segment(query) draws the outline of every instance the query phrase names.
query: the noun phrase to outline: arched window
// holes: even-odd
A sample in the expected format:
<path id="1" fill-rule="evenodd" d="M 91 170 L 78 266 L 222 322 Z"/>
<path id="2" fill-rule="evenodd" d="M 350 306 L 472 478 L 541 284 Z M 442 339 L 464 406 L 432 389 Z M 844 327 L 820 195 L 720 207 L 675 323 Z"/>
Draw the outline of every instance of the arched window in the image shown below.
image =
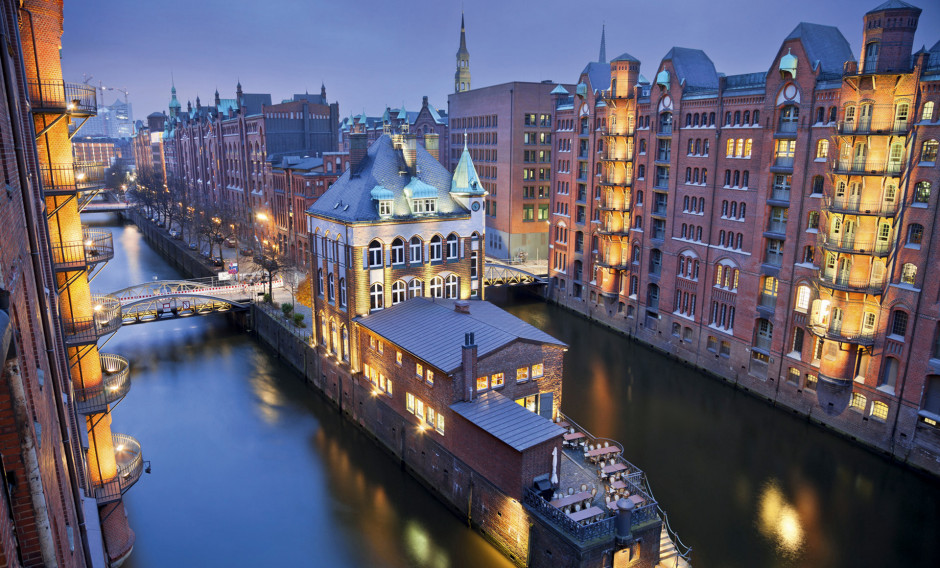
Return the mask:
<path id="1" fill-rule="evenodd" d="M 459 293 L 458 278 L 456 275 L 452 274 L 447 277 L 445 284 L 445 298 L 453 298 L 455 299 L 459 297 Z"/>
<path id="2" fill-rule="evenodd" d="M 398 280 L 393 283 L 391 291 L 392 299 L 392 306 L 402 302 L 406 300 L 406 287 L 405 282 L 401 280 Z"/>
<path id="3" fill-rule="evenodd" d="M 346 283 L 344 278 L 339 278 L 339 303 L 340 307 L 345 308 L 347 304 Z"/>
<path id="4" fill-rule="evenodd" d="M 635 297 L 638 292 L 638 276 L 631 276 L 630 281 L 629 295 Z"/>
<path id="5" fill-rule="evenodd" d="M 410 264 L 420 264 L 422 261 L 422 252 L 423 244 L 421 238 L 415 235 L 410 241 L 410 247 L 409 245 L 410 253 Z"/>
<path id="6" fill-rule="evenodd" d="M 443 290 L 444 284 L 443 280 L 440 276 L 436 276 L 431 279 L 429 287 L 429 295 L 435 298 L 439 298 L 443 297 Z"/>
<path id="7" fill-rule="evenodd" d="M 725 179 L 724 184 L 727 188 L 731 186 L 731 170 L 726 170 L 725 173 Z"/>
<path id="8" fill-rule="evenodd" d="M 914 203 L 923 203 L 925 204 L 929 202 L 931 191 L 931 183 L 928 181 L 920 181 L 915 185 L 914 198 Z"/>
<path id="9" fill-rule="evenodd" d="M 692 116 L 691 114 L 687 114 L 686 116 L 685 125 L 687 127 L 691 126 L 692 122 Z"/>
<path id="10" fill-rule="evenodd" d="M 659 299 L 660 293 L 659 286 L 655 284 L 649 284 L 648 288 L 647 297 L 647 308 L 655 310 L 659 308 Z"/>
<path id="11" fill-rule="evenodd" d="M 802 285 L 797 288 L 796 299 L 796 309 L 804 313 L 808 311 L 812 294 L 810 286 Z"/>
<path id="12" fill-rule="evenodd" d="M 823 176 L 815 176 L 812 181 L 812 187 L 811 191 L 813 195 L 823 194 L 824 182 L 825 181 Z"/>
<path id="13" fill-rule="evenodd" d="M 744 147 L 745 139 L 737 139 L 736 143 L 735 152 L 735 156 L 740 158 L 744 156 Z"/>
<path id="14" fill-rule="evenodd" d="M 338 344 L 338 340 L 337 325 L 335 320 L 330 320 L 330 350 L 333 354 L 337 354 L 339 348 Z"/>
<path id="15" fill-rule="evenodd" d="M 715 124 L 716 116 L 715 112 L 710 112 L 709 117 L 708 123 L 711 127 Z"/>
<path id="16" fill-rule="evenodd" d="M 740 181 L 740 173 L 737 169 L 734 171 L 732 187 L 739 187 Z"/>
<path id="17" fill-rule="evenodd" d="M 902 310 L 894 310 L 892 313 L 892 318 L 889 333 L 892 335 L 903 337 L 905 336 L 908 322 L 908 314 Z"/>
<path id="18" fill-rule="evenodd" d="M 408 290 L 409 298 L 422 297 L 424 293 L 423 290 L 423 281 L 418 278 L 413 278 L 408 285 Z"/>
<path id="19" fill-rule="evenodd" d="M 320 317 L 320 343 L 325 346 L 329 345 L 328 344 L 328 329 L 329 331 L 328 322 L 325 312 L 321 312 Z"/>
<path id="20" fill-rule="evenodd" d="M 871 42 L 866 45 L 864 55 L 865 54 L 863 72 L 866 73 L 872 73 L 876 72 L 879 52 L 879 42 Z"/>
<path id="21" fill-rule="evenodd" d="M 349 361 L 349 336 L 348 329 L 345 325 L 341 325 L 341 356 L 344 361 Z"/>
<path id="22" fill-rule="evenodd" d="M 696 229 L 696 235 L 695 239 L 700 242 L 702 238 L 702 228 L 703 227 L 699 226 Z"/>
<path id="23" fill-rule="evenodd" d="M 818 107 L 817 109 L 816 122 L 817 124 L 822 123 L 824 122 L 825 114 L 825 108 L 823 107 Z"/>
<path id="24" fill-rule="evenodd" d="M 916 277 L 917 269 L 916 265 L 912 263 L 906 263 L 902 266 L 901 281 L 903 284 L 907 284 L 912 286 L 915 285 L 915 281 Z"/>
<path id="25" fill-rule="evenodd" d="M 726 112 L 725 121 L 725 125 L 730 126 L 732 123 L 732 113 L 729 111 Z"/>
<path id="26" fill-rule="evenodd" d="M 690 200 L 689 196 L 684 196 L 683 201 L 683 211 L 689 211 L 689 206 Z"/>
<path id="27" fill-rule="evenodd" d="M 327 279 L 327 293 L 328 301 L 332 303 L 334 301 L 335 297 L 334 274 L 330 273 Z"/>
<path id="28" fill-rule="evenodd" d="M 672 129 L 672 123 L 673 117 L 671 112 L 662 112 L 659 117 L 659 132 L 663 134 L 667 134 L 671 133 Z"/>
<path id="29" fill-rule="evenodd" d="M 692 179 L 692 168 L 688 167 L 686 169 L 685 182 L 687 183 L 691 183 Z"/>
<path id="30" fill-rule="evenodd" d="M 402 238 L 395 238 L 392 244 L 391 251 L 391 261 L 393 265 L 397 265 L 404 264 L 405 260 L 405 244 Z"/>
<path id="31" fill-rule="evenodd" d="M 744 111 L 743 116 L 743 122 L 742 124 L 746 125 L 750 124 L 750 111 Z"/>
<path id="32" fill-rule="evenodd" d="M 773 324 L 767 319 L 762 318 L 757 320 L 755 328 L 755 347 L 769 351 L 771 347 L 773 335 Z"/>
<path id="33" fill-rule="evenodd" d="M 380 310 L 384 308 L 384 293 L 382 283 L 374 283 L 370 288 L 370 310 Z"/>
<path id="34" fill-rule="evenodd" d="M 924 104 L 922 112 L 921 120 L 926 122 L 932 121 L 935 103 L 933 101 L 929 101 Z"/>
<path id="35" fill-rule="evenodd" d="M 821 160 L 827 158 L 828 154 L 829 142 L 828 140 L 823 139 L 818 141 L 817 145 L 816 154 L 816 159 Z"/>
<path id="36" fill-rule="evenodd" d="M 734 155 L 735 143 L 735 139 L 732 138 L 727 141 L 726 156 L 729 157 L 733 157 Z"/>
<path id="37" fill-rule="evenodd" d="M 702 168 L 702 172 L 701 183 L 706 185 L 707 181 L 707 168 Z"/>
<path id="38" fill-rule="evenodd" d="M 899 367 L 899 364 L 897 359 L 893 357 L 887 357 L 879 380 L 879 386 L 894 389 L 897 383 L 897 379 Z"/>
<path id="39" fill-rule="evenodd" d="M 439 235 L 435 235 L 430 241 L 429 252 L 429 260 L 433 262 L 442 260 L 442 240 Z"/>
<path id="40" fill-rule="evenodd" d="M 317 272 L 317 294 L 322 297 L 325 291 L 324 278 L 323 269 L 319 268 Z"/>
<path id="41" fill-rule="evenodd" d="M 913 223 L 908 226 L 907 239 L 906 244 L 911 245 L 921 245 L 923 238 L 923 231 L 924 229 L 922 225 Z"/>
<path id="42" fill-rule="evenodd" d="M 693 118 L 693 125 L 696 127 L 698 127 L 700 123 L 700 116 L 699 114 L 695 114 Z"/>
<path id="43" fill-rule="evenodd" d="M 936 162 L 938 151 L 938 141 L 934 139 L 925 141 L 922 145 L 921 160 L 923 162 Z"/>
<path id="44" fill-rule="evenodd" d="M 699 155 L 701 152 L 701 139 L 697 139 L 695 140 L 694 149 L 694 154 Z"/>
<path id="45" fill-rule="evenodd" d="M 741 112 L 739 111 L 735 111 L 734 116 L 734 124 L 737 125 L 743 124 L 741 122 Z"/>
<path id="46" fill-rule="evenodd" d="M 368 249 L 368 261 L 370 267 L 383 267 L 383 255 L 382 244 L 377 239 L 370 242 Z"/>
<path id="47" fill-rule="evenodd" d="M 739 212 L 738 218 L 743 220 L 746 216 L 746 203 L 741 202 Z M 747 173 L 748 172 L 745 172 L 745 178 Z"/>
<path id="48" fill-rule="evenodd" d="M 458 237 L 455 233 L 451 233 L 447 238 L 447 259 L 456 259 L 459 253 L 459 249 L 458 245 L 459 241 Z"/>

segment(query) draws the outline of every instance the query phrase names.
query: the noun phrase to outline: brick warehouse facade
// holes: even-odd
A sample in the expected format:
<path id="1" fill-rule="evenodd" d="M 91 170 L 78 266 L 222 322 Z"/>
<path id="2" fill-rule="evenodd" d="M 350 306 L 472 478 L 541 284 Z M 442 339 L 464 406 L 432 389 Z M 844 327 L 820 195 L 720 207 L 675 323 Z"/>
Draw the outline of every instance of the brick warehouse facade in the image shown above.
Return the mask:
<path id="1" fill-rule="evenodd" d="M 940 342 L 938 284 L 927 278 L 926 270 L 935 260 L 937 145 L 940 134 L 940 47 L 910 53 L 920 9 L 892 0 L 865 14 L 862 59 L 857 63 L 846 40 L 836 27 L 801 23 L 783 41 L 767 72 L 723 77 L 700 49 L 672 48 L 647 82 L 640 74 L 640 62 L 628 54 L 586 67 L 573 94 L 569 88 L 555 90 L 554 137 L 555 178 L 551 222 L 550 298 L 922 469 L 940 474 Z"/>

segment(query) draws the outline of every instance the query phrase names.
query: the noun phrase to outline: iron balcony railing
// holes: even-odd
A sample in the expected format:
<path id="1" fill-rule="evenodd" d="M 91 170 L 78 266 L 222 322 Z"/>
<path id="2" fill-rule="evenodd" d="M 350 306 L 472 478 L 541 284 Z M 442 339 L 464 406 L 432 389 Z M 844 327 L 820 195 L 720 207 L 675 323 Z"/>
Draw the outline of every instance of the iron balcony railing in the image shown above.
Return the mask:
<path id="1" fill-rule="evenodd" d="M 829 212 L 834 213 L 880 216 L 893 216 L 899 211 L 899 201 L 862 201 L 853 199 L 846 197 L 836 197 L 824 196 L 824 203 Z"/>
<path id="2" fill-rule="evenodd" d="M 134 438 L 125 434 L 113 433 L 112 438 L 117 468 L 115 477 L 106 481 L 97 483 L 91 482 L 98 505 L 118 500 L 131 487 L 139 480 L 144 468 L 144 463 L 140 443 Z M 95 467 L 92 463 L 88 467 Z"/>
<path id="3" fill-rule="evenodd" d="M 812 333 L 816 336 L 838 341 L 863 345 L 870 346 L 874 344 L 875 333 L 874 330 L 850 330 L 842 329 L 816 323 L 811 323 L 808 327 Z"/>
<path id="4" fill-rule="evenodd" d="M 831 289 L 850 292 L 856 292 L 875 295 L 883 294 L 887 279 L 859 278 L 853 278 L 846 276 L 839 276 L 835 274 L 829 275 L 822 273 L 817 277 L 817 283 L 822 286 Z"/>
<path id="5" fill-rule="evenodd" d="M 903 170 L 903 163 L 894 161 L 890 162 L 878 162 L 863 160 L 840 160 L 832 162 L 832 169 L 833 173 L 838 175 L 883 176 L 899 176 Z"/>
<path id="6" fill-rule="evenodd" d="M 608 149 L 605 149 L 601 154 L 601 160 L 604 161 L 629 162 L 633 162 L 633 153 L 632 148 L 626 150 L 614 149 L 610 149 L 608 144 Z"/>
<path id="7" fill-rule="evenodd" d="M 875 238 L 854 238 L 843 235 L 839 236 L 833 236 L 825 234 L 819 234 L 818 239 L 819 245 L 830 251 L 854 254 L 860 254 L 878 256 L 887 256 L 894 249 L 894 244 L 893 239 L 882 240 Z"/>
<path id="8" fill-rule="evenodd" d="M 911 124 L 911 120 L 901 120 L 890 118 L 891 119 L 867 120 L 866 119 L 846 121 L 844 120 L 837 122 L 835 126 L 837 135 L 905 135 L 909 131 Z"/>
<path id="9" fill-rule="evenodd" d="M 75 241 L 55 243 L 51 243 L 51 249 L 53 265 L 56 270 L 63 271 L 81 270 L 112 259 L 114 255 L 113 238 L 112 233 L 108 231 L 83 228 L 83 241 Z"/>
<path id="10" fill-rule="evenodd" d="M 611 126 L 613 127 L 602 126 L 600 130 L 601 134 L 607 136 L 633 136 L 635 131 L 633 127 L 619 126 Z"/>
<path id="11" fill-rule="evenodd" d="M 553 506 L 530 487 L 523 496 L 523 503 L 535 512 L 551 523 L 565 534 L 576 541 L 583 542 L 598 539 L 606 539 L 613 538 L 615 530 L 615 517 L 608 512 L 605 518 L 591 524 L 581 525 L 569 518 L 565 512 Z"/>
<path id="12" fill-rule="evenodd" d="M 75 163 L 44 164 L 39 167 L 40 179 L 45 195 L 68 195 L 80 191 L 84 191 L 101 188 L 105 181 L 105 172 L 108 167 L 107 163 L 87 162 L 73 162 Z"/>
<path id="13" fill-rule="evenodd" d="M 59 113 L 68 112 L 75 115 L 84 116 L 91 116 L 97 113 L 96 90 L 94 86 L 68 82 L 52 80 L 49 81 L 28 81 L 28 88 L 31 108 L 33 112 L 48 112 Z"/>
<path id="14" fill-rule="evenodd" d="M 92 387 L 74 389 L 74 395 L 77 409 L 79 413 L 85 415 L 102 413 L 107 410 L 108 405 L 112 404 L 124 397 L 130 388 L 129 371 L 129 362 L 123 357 L 112 354 L 100 354 L 102 373 L 102 380 L 100 384 Z"/>
<path id="15" fill-rule="evenodd" d="M 625 177 L 623 178 L 617 178 L 613 179 L 609 178 L 601 180 L 600 185 L 607 187 L 632 187 L 633 177 Z"/>
<path id="16" fill-rule="evenodd" d="M 66 343 L 73 345 L 96 343 L 99 338 L 115 331 L 122 325 L 121 305 L 119 300 L 113 296 L 103 295 L 92 295 L 91 299 L 92 315 L 88 317 L 62 317 Z"/>
<path id="17" fill-rule="evenodd" d="M 631 208 L 631 199 L 628 197 L 622 199 L 618 198 L 610 198 L 602 197 L 597 207 L 603 211 L 619 211 L 628 212 Z"/>

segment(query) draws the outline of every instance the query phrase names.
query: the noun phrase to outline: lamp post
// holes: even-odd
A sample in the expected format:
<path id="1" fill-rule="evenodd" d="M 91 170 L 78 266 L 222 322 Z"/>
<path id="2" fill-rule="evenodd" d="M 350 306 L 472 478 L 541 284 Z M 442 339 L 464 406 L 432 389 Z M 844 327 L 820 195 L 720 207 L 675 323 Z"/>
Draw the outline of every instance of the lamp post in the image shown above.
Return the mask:
<path id="1" fill-rule="evenodd" d="M 265 252 L 265 248 L 268 243 L 267 239 L 259 240 L 255 233 L 254 238 L 260 250 L 261 265 L 268 273 L 268 295 L 273 300 L 273 273 L 278 267 L 276 259 L 273 256 L 269 258 Z M 255 218 L 262 223 L 269 221 L 269 217 L 264 213 L 257 213 Z"/>

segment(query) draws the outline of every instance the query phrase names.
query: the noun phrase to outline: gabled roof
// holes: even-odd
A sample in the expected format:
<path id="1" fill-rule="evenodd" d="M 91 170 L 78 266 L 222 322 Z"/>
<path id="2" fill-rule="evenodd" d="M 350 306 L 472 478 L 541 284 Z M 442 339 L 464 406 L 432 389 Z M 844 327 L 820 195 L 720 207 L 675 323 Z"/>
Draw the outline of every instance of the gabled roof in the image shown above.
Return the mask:
<path id="1" fill-rule="evenodd" d="M 815 71 L 817 63 L 822 66 L 822 71 L 828 73 L 841 73 L 846 61 L 855 61 L 850 45 L 837 27 L 801 22 L 794 29 L 784 40 L 799 39 Z"/>
<path id="2" fill-rule="evenodd" d="M 357 319 L 360 324 L 446 373 L 456 372 L 462 365 L 462 347 L 465 333 L 474 333 L 479 357 L 484 357 L 517 340 L 523 340 L 565 348 L 565 344 L 507 312 L 486 301 L 470 301 L 469 314 L 456 312 L 454 308 L 455 299 L 448 299 L 418 297 Z"/>
<path id="3" fill-rule="evenodd" d="M 589 62 L 582 72 L 582 75 L 587 75 L 592 89 L 596 91 L 599 90 L 606 90 L 610 88 L 610 63 Z"/>
<path id="4" fill-rule="evenodd" d="M 920 8 L 899 0 L 888 0 L 866 13 L 866 15 L 887 10 L 904 9 L 911 9 L 919 13 L 923 12 Z"/>
<path id="5" fill-rule="evenodd" d="M 662 60 L 671 60 L 675 71 L 677 81 L 686 88 L 694 88 L 717 89 L 719 85 L 719 79 L 714 64 L 703 50 L 679 47 L 673 47 Z"/>
<path id="6" fill-rule="evenodd" d="M 550 95 L 567 95 L 570 93 L 564 87 L 563 85 L 559 84 L 551 91 Z"/>
<path id="7" fill-rule="evenodd" d="M 395 148 L 390 135 L 382 135 L 370 146 L 355 175 L 348 169 L 306 212 L 310 214 L 348 223 L 380 221 L 377 208 L 371 196 L 371 189 L 380 184 L 394 195 L 392 217 L 405 218 L 412 216 L 410 200 L 404 191 L 415 175 L 414 171 L 408 173 L 401 150 Z M 451 174 L 421 144 L 416 144 L 416 176 L 419 181 L 437 191 L 437 217 L 469 215 L 469 211 L 450 196 Z"/>
<path id="8" fill-rule="evenodd" d="M 496 391 L 487 391 L 472 401 L 459 402 L 449 406 L 453 411 L 514 449 L 520 452 L 539 444 L 563 435 L 566 431 L 546 418 L 528 410 Z"/>

